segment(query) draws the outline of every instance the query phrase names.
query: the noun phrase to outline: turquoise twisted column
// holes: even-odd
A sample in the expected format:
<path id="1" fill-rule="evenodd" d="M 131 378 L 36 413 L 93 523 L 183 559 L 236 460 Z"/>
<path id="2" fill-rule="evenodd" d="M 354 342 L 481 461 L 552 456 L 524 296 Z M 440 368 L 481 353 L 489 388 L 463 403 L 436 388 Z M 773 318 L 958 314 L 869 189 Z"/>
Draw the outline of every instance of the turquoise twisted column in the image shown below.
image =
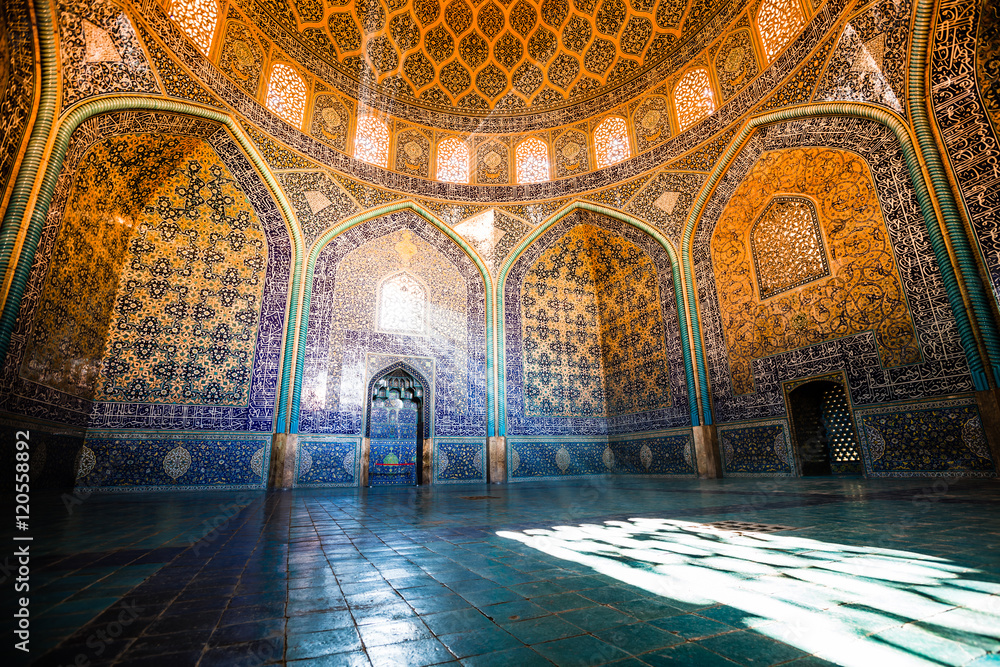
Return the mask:
<path id="1" fill-rule="evenodd" d="M 915 11 L 908 79 L 908 106 L 913 129 L 940 208 L 945 227 L 966 292 L 974 313 L 980 336 L 986 349 L 994 383 L 1000 387 L 1000 335 L 994 315 L 992 297 L 983 283 L 977 264 L 977 251 L 968 236 L 937 145 L 928 112 L 926 72 L 928 68 L 929 42 L 934 8 L 936 4 L 934 0 L 918 0 Z"/>

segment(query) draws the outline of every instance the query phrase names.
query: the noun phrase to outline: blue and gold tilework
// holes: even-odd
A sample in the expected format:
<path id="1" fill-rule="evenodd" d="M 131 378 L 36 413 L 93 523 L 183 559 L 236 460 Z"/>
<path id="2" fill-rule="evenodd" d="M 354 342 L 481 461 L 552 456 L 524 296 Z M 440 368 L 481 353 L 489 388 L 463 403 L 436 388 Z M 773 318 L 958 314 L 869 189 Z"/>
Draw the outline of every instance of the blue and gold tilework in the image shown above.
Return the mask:
<path id="1" fill-rule="evenodd" d="M 486 468 L 487 452 L 485 439 L 434 439 L 434 458 L 433 471 L 434 483 L 441 484 L 469 482 L 487 482 Z"/>
<path id="2" fill-rule="evenodd" d="M 318 438 L 299 438 L 297 447 L 296 458 L 295 487 L 324 486 L 357 486 L 359 482 L 360 448 L 360 439 L 338 438 L 334 439 Z"/>
<path id="3" fill-rule="evenodd" d="M 4 370 L 4 381 L 11 389 L 1 397 L 5 408 L 17 413 L 97 429 L 185 430 L 270 432 L 273 421 L 291 262 L 290 235 L 275 201 L 262 184 L 257 172 L 227 130 L 205 121 L 166 113 L 98 115 L 74 133 L 57 185 Z"/>
<path id="4" fill-rule="evenodd" d="M 321 252 L 316 263 L 308 325 L 299 432 L 361 436 L 366 405 L 365 378 L 370 356 L 388 359 L 414 359 L 417 365 L 432 361 L 433 414 L 427 429 L 437 437 L 486 436 L 485 325 L 485 284 L 477 266 L 461 248 L 430 223 L 410 211 L 402 211 L 361 223 L 331 241 Z M 379 323 L 380 286 L 398 274 L 405 274 L 424 291 L 426 307 L 424 323 L 411 331 L 384 330 Z"/>
<path id="5" fill-rule="evenodd" d="M 565 477 L 603 475 L 694 475 L 697 471 L 690 433 L 667 433 L 638 435 L 610 440 L 604 438 L 556 439 L 509 438 L 507 442 L 507 464 L 508 478 L 510 482 L 544 479 L 557 479 Z"/>
<path id="6" fill-rule="evenodd" d="M 610 459 L 611 464 L 609 473 L 616 474 L 661 475 L 697 475 L 697 467 L 693 442 L 690 433 L 672 434 L 668 433 L 648 436 L 634 436 L 628 439 L 610 440 L 606 451 L 602 457 L 606 468 Z"/>
<path id="7" fill-rule="evenodd" d="M 239 433 L 204 435 L 129 431 L 119 432 L 103 432 L 91 431 L 77 456 L 77 486 L 105 491 L 128 492 L 217 488 L 236 489 L 262 489 L 266 487 L 270 458 L 270 436 Z"/>
<path id="8" fill-rule="evenodd" d="M 884 405 L 855 409 L 866 474 L 870 476 L 889 477 L 924 476 L 995 476 L 996 470 L 974 396 L 965 398 Z"/>
<path id="9" fill-rule="evenodd" d="M 587 212 L 578 212 L 559 221 L 523 252 L 511 268 L 504 285 L 507 389 L 507 433 L 514 436 L 628 433 L 675 427 L 687 423 L 686 398 L 670 260 L 665 250 L 643 232 L 623 222 Z"/>
<path id="10" fill-rule="evenodd" d="M 784 476 L 793 475 L 794 461 L 787 420 L 770 420 L 754 423 L 719 426 L 718 435 L 722 459 L 723 472 L 725 476 Z"/>
<path id="11" fill-rule="evenodd" d="M 892 367 L 921 361 L 920 351 L 870 169 L 863 159 L 848 152 L 813 146 L 764 153 L 730 199 L 712 236 L 712 257 L 733 385 L 736 393 L 753 392 L 752 360 L 869 330 L 875 333 L 882 365 Z M 790 190 L 806 196 L 795 199 L 775 199 L 776 194 Z M 797 227 L 798 215 L 806 219 L 798 236 L 789 232 Z M 819 223 L 808 221 L 810 207 Z M 754 275 L 760 287 L 753 291 Z M 827 250 L 829 246 L 830 266 L 827 270 Z M 805 238 L 816 239 L 806 246 Z"/>

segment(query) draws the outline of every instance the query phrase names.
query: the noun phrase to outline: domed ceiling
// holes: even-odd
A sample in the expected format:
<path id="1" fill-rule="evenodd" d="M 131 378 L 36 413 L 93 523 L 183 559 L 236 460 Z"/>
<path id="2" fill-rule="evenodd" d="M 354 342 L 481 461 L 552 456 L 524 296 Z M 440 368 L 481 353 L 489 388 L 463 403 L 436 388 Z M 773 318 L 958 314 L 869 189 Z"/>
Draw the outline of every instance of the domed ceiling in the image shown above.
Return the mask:
<path id="1" fill-rule="evenodd" d="M 305 52 L 361 84 L 361 91 L 377 90 L 383 95 L 428 109 L 478 115 L 498 113 L 516 115 L 534 113 L 593 98 L 632 80 L 675 53 L 688 39 L 730 3 L 703 0 L 436 0 L 258 0 L 257 15 L 262 11 L 278 22 L 256 22 L 287 50 L 289 37 Z"/>

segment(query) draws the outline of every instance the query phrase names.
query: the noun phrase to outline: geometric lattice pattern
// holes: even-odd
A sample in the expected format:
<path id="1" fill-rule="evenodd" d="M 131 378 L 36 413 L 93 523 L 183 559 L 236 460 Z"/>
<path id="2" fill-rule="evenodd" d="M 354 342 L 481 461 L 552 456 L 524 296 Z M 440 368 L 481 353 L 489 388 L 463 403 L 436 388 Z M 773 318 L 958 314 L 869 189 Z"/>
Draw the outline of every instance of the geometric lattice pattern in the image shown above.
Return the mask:
<path id="1" fill-rule="evenodd" d="M 812 203 L 808 199 L 784 197 L 775 199 L 755 223 L 751 232 L 751 241 L 758 282 L 760 298 L 765 299 L 780 293 L 829 274 L 826 255 Z"/>
<path id="2" fill-rule="evenodd" d="M 768 61 L 773 60 L 781 50 L 797 33 L 805 23 L 805 17 L 798 0 L 763 0 L 758 11 L 756 19 L 757 27 Z"/>
<path id="3" fill-rule="evenodd" d="M 581 224 L 572 229 L 536 260 L 522 286 L 525 413 L 534 416 L 614 416 L 667 407 L 671 404 L 663 320 L 656 270 L 648 255 L 632 243 L 596 227 Z"/>
<path id="4" fill-rule="evenodd" d="M 536 138 L 529 138 L 517 146 L 515 153 L 516 158 L 517 178 L 517 183 L 535 183 L 549 180 L 549 169 L 548 148 L 544 142 Z"/>
<path id="5" fill-rule="evenodd" d="M 826 429 L 827 441 L 830 451 L 832 472 L 861 472 L 861 451 L 854 434 L 854 427 L 849 403 L 843 384 L 827 388 L 822 397 L 822 419 Z"/>
<path id="6" fill-rule="evenodd" d="M 631 154 L 627 125 L 623 118 L 616 116 L 612 116 L 600 123 L 594 130 L 594 141 L 598 168 L 602 168 L 629 158 Z"/>
<path id="7" fill-rule="evenodd" d="M 457 138 L 452 137 L 439 142 L 437 146 L 437 180 L 442 182 L 469 183 L 469 148 L 467 143 Z"/>
<path id="8" fill-rule="evenodd" d="M 715 105 L 708 70 L 702 66 L 691 70 L 679 81 L 674 91 L 674 103 L 678 119 L 680 131 L 686 129 L 715 110 Z"/>
<path id="9" fill-rule="evenodd" d="M 271 75 L 268 87 L 266 104 L 268 108 L 297 128 L 301 128 L 305 112 L 307 88 L 302 78 L 292 67 L 284 64 L 278 63 L 272 66 Z"/>
<path id="10" fill-rule="evenodd" d="M 359 119 L 357 125 L 354 158 L 382 167 L 388 167 L 389 144 L 390 138 L 388 126 L 381 119 L 368 115 Z"/>
<path id="11" fill-rule="evenodd" d="M 425 330 L 426 293 L 422 286 L 411 276 L 404 272 L 392 277 L 381 285 L 378 329 L 403 333 L 421 333 Z"/>
<path id="12" fill-rule="evenodd" d="M 218 18 L 218 3 L 214 0 L 174 0 L 170 9 L 170 17 L 176 21 L 185 32 L 205 54 L 209 52 Z"/>

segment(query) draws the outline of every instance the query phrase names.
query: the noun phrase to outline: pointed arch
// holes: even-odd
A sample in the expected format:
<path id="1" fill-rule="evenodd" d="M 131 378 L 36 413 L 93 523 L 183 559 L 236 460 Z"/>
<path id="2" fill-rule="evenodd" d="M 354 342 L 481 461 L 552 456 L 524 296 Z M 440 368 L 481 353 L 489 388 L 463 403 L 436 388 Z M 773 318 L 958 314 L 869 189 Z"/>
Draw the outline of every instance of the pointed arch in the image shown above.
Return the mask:
<path id="1" fill-rule="evenodd" d="M 495 312 L 506 312 L 505 293 L 507 280 L 512 267 L 529 247 L 562 219 L 578 210 L 591 211 L 625 223 L 646 234 L 665 250 L 670 260 L 681 340 L 681 351 L 688 397 L 689 411 L 692 425 L 700 425 L 697 388 L 694 377 L 694 363 L 692 359 L 692 341 L 688 334 L 688 317 L 683 300 L 682 269 L 677 252 L 671 243 L 660 231 L 643 221 L 616 210 L 586 201 L 574 200 L 537 227 L 520 242 L 499 268 L 493 308 Z M 497 378 L 496 402 L 500 407 L 498 418 L 498 435 L 506 435 L 506 411 L 502 409 L 506 402 L 506 377 L 503 371 L 506 367 L 506 339 L 505 322 L 498 322 L 496 365 L 500 371 Z"/>
<path id="2" fill-rule="evenodd" d="M 305 345 L 313 295 L 316 264 L 323 249 L 339 236 L 360 225 L 398 211 L 411 211 L 442 233 L 465 253 L 476 267 L 483 282 L 485 299 L 485 343 L 487 435 L 491 436 L 496 433 L 496 401 L 495 322 L 496 314 L 495 305 L 489 295 L 493 293 L 493 281 L 485 262 L 476 250 L 446 224 L 425 208 L 411 201 L 404 201 L 383 206 L 352 217 L 327 230 L 310 247 L 305 268 L 300 277 L 302 298 L 299 310 L 302 315 L 298 324 L 296 338 L 298 342 L 295 355 L 295 377 L 291 393 L 289 433 L 297 433 L 299 429 L 299 416 L 302 404 L 302 387 L 306 353 Z"/>
<path id="3" fill-rule="evenodd" d="M 680 255 L 688 313 L 698 313 L 698 297 L 694 281 L 693 241 L 695 232 L 715 190 L 758 129 L 781 122 L 827 116 L 841 116 L 877 122 L 890 130 L 899 144 L 943 282 L 976 389 L 983 390 L 988 387 L 986 370 L 992 357 L 989 345 L 991 339 L 986 335 L 986 350 L 981 350 L 962 296 L 958 275 L 950 259 L 925 176 L 909 129 L 899 117 L 889 110 L 859 103 L 842 102 L 803 105 L 755 116 L 745 121 L 704 183 L 688 214 L 682 236 Z M 690 316 L 694 351 L 695 375 L 701 399 L 700 409 L 705 423 L 712 423 L 711 403 L 707 394 L 708 375 L 703 346 L 703 338 L 698 317 Z M 996 336 L 993 319 L 980 319 L 980 326 Z M 971 293 L 981 288 L 981 284 L 972 283 L 968 278 L 964 280 Z M 952 235 L 952 242 L 961 241 Z"/>
<path id="4" fill-rule="evenodd" d="M 379 380 L 400 369 L 412 376 L 423 388 L 424 396 L 421 402 L 421 410 L 423 422 L 422 438 L 432 438 L 434 434 L 434 388 L 432 380 L 427 378 L 422 372 L 413 365 L 404 361 L 396 361 L 380 369 L 369 378 L 366 384 L 364 415 L 363 437 L 368 437 L 371 415 L 371 397 L 374 392 L 374 387 Z"/>
<path id="5" fill-rule="evenodd" d="M 377 329 L 385 331 L 412 334 L 424 334 L 427 328 L 427 289 L 416 276 L 404 269 L 381 280 L 377 289 L 378 304 L 376 311 Z"/>
<path id="6" fill-rule="evenodd" d="M 290 303 L 284 328 L 286 341 L 292 341 L 296 331 L 298 294 L 304 244 L 290 204 L 257 150 L 234 119 L 219 111 L 176 100 L 130 96 L 88 101 L 67 114 L 60 122 L 42 178 L 38 197 L 30 216 L 19 223 L 26 228 L 24 243 L 15 265 L 11 287 L 0 318 L 0 359 L 6 358 L 30 276 L 32 267 L 72 135 L 86 121 L 96 116 L 121 111 L 150 111 L 190 116 L 211 121 L 225 127 L 253 168 L 280 210 L 282 219 L 291 241 L 292 274 L 290 281 Z M 281 355 L 275 426 L 278 432 L 283 432 L 292 380 L 292 344 L 286 344 Z"/>

